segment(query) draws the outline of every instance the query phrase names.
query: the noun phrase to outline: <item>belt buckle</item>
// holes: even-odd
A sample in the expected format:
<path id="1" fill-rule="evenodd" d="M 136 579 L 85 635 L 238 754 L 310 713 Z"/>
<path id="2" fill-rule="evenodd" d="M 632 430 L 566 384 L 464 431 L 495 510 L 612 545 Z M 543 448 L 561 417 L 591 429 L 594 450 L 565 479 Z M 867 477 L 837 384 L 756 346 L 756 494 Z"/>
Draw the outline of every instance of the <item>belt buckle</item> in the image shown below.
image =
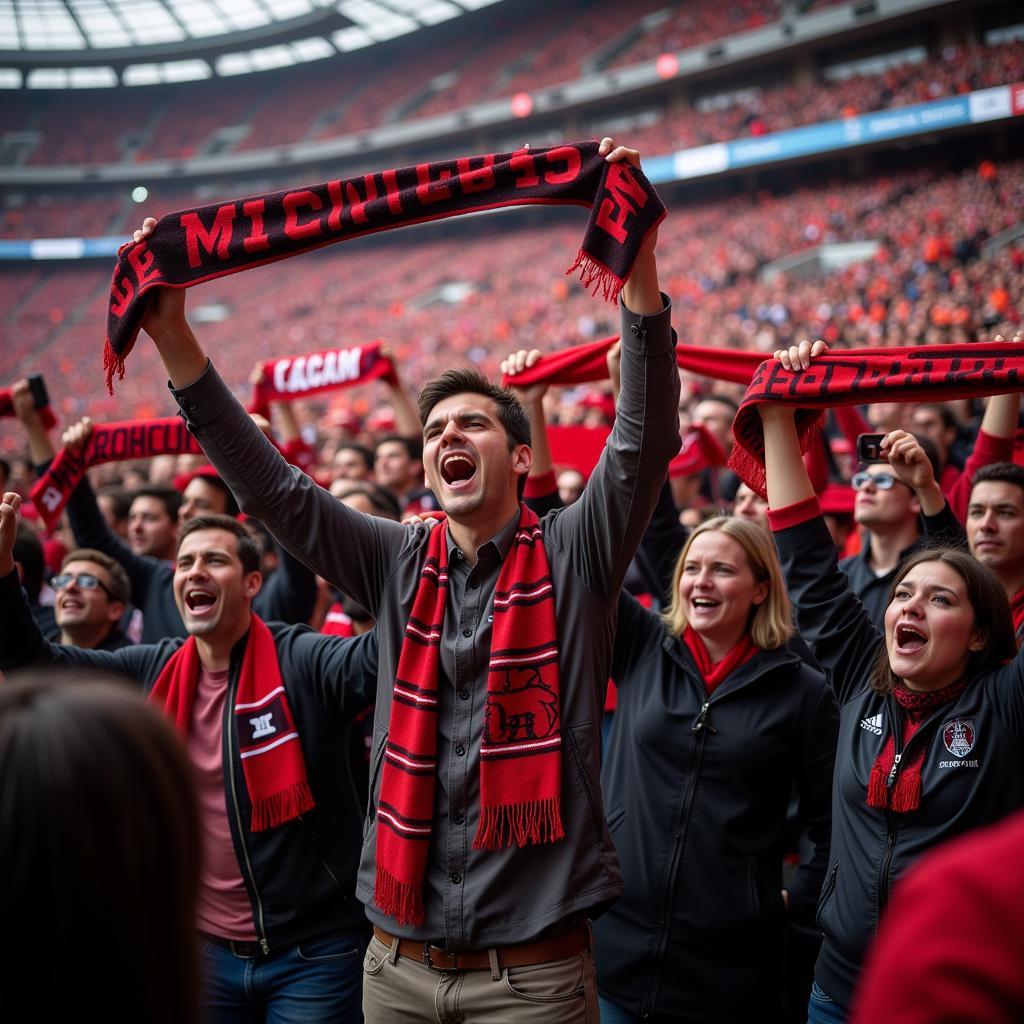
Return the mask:
<path id="1" fill-rule="evenodd" d="M 425 965 L 429 968 L 436 971 L 453 971 L 458 969 L 457 964 L 457 954 L 446 951 L 433 946 L 425 941 L 423 947 L 423 956 Z M 434 960 L 435 956 L 447 958 L 448 964 L 439 963 Z"/>

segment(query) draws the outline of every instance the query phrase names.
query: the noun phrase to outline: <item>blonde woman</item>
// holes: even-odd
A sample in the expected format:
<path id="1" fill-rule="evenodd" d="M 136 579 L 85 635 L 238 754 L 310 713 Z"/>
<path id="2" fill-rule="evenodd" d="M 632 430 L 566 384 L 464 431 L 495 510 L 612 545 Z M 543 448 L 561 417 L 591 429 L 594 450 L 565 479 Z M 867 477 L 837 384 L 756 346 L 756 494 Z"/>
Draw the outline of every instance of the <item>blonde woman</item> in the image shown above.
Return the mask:
<path id="1" fill-rule="evenodd" d="M 744 520 L 719 516 L 692 532 L 675 566 L 670 605 L 663 618 L 650 613 L 629 596 L 621 596 L 612 675 L 619 688 L 619 704 L 602 774 L 610 830 L 621 860 L 626 887 L 623 897 L 594 924 L 603 1024 L 625 1021 L 720 1022 L 779 1021 L 783 1014 L 783 937 L 787 916 L 811 921 L 825 872 L 830 836 L 830 793 L 837 728 L 837 706 L 824 678 L 786 647 L 792 632 L 790 605 L 774 549 L 766 531 Z M 786 808 L 795 784 L 799 795 L 801 823 L 809 832 L 813 848 L 784 893 L 781 874 Z"/>

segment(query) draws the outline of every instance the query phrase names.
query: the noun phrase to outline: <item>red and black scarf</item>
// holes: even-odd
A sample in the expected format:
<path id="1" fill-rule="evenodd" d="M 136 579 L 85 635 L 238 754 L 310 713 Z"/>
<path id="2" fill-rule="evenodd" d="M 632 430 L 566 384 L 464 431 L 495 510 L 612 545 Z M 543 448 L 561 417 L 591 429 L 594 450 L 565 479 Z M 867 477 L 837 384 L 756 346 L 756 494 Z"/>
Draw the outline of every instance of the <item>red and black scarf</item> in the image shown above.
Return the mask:
<path id="1" fill-rule="evenodd" d="M 1015 635 L 1018 639 L 1018 645 L 1019 647 L 1021 637 L 1024 632 L 1024 590 L 1020 590 L 1010 599 L 1010 607 L 1014 630 Z"/>
<path id="2" fill-rule="evenodd" d="M 805 453 L 821 430 L 823 414 L 829 407 L 887 402 L 945 401 L 1018 391 L 1024 387 L 1024 351 L 1020 345 L 1009 343 L 989 343 L 972 345 L 942 345 L 907 348 L 870 348 L 830 352 L 816 359 L 808 370 L 796 372 L 786 370 L 774 358 L 761 363 L 756 371 L 733 424 L 735 442 L 728 465 L 756 492 L 765 498 L 764 439 L 757 407 L 762 402 L 780 402 L 797 408 L 796 421 L 802 449 Z"/>
<path id="3" fill-rule="evenodd" d="M 927 743 L 917 743 L 910 759 L 901 761 L 899 766 L 895 766 L 895 731 L 891 730 L 882 749 L 876 759 L 869 777 L 866 802 L 870 806 L 902 813 L 919 809 L 921 793 L 921 772 L 927 749 Z M 936 708 L 956 700 L 967 686 L 967 679 L 961 679 L 940 690 L 928 692 L 912 691 L 898 680 L 892 693 L 903 712 L 902 742 L 905 750 L 910 740 Z"/>
<path id="4" fill-rule="evenodd" d="M 266 624 L 253 613 L 242 661 L 233 712 L 233 723 L 245 781 L 252 809 L 250 830 L 258 832 L 276 827 L 312 810 L 315 804 L 307 778 L 304 756 L 282 680 L 275 642 Z M 189 637 L 164 666 L 148 698 L 162 709 L 184 739 L 189 733 L 200 667 L 195 637 Z"/>
<path id="5" fill-rule="evenodd" d="M 321 394 L 380 379 L 395 380 L 395 369 L 390 359 L 381 353 L 381 341 L 375 341 L 364 344 L 314 351 L 299 355 L 274 358 L 260 362 L 249 411 L 269 417 L 269 403 L 293 400 Z"/>
<path id="6" fill-rule="evenodd" d="M 480 754 L 481 809 L 474 849 L 489 849 L 552 842 L 564 838 L 560 810 L 561 774 L 560 697 L 554 594 L 548 561 L 537 516 L 522 504 L 515 537 L 496 584 L 483 736 Z M 448 586 L 448 528 L 446 523 L 432 530 L 399 661 L 378 804 L 375 902 L 382 912 L 406 925 L 423 921 L 423 880 L 432 824 L 436 762 L 438 693 L 441 643 Z"/>
<path id="7" fill-rule="evenodd" d="M 542 355 L 533 366 L 512 377 L 502 376 L 503 385 L 527 386 L 544 382 L 556 386 L 569 386 L 605 380 L 609 377 L 606 359 L 608 351 L 619 338 L 612 336 L 597 341 Z M 676 350 L 677 365 L 684 370 L 711 379 L 749 385 L 756 370 L 764 361 L 763 353 L 723 349 L 705 346 L 679 344 Z"/>
<path id="8" fill-rule="evenodd" d="M 30 492 L 32 500 L 50 530 L 55 525 L 72 492 L 85 475 L 87 468 L 105 463 L 145 458 L 163 454 L 203 454 L 202 449 L 189 432 L 180 416 L 156 419 L 118 422 L 95 426 L 85 446 L 62 448 L 47 469 L 34 484 Z"/>
<path id="9" fill-rule="evenodd" d="M 176 212 L 160 219 L 151 237 L 121 247 L 111 286 L 104 360 L 109 389 L 115 372 L 124 375 L 124 360 L 136 341 L 151 289 L 158 286 L 183 288 L 363 235 L 422 222 L 507 206 L 540 204 L 581 205 L 592 209 L 590 221 L 571 271 L 580 268 L 584 285 L 601 289 L 607 299 L 615 301 L 645 238 L 665 217 L 665 208 L 643 173 L 625 162 L 608 163 L 598 152 L 598 143 L 594 141 L 427 163 Z"/>
<path id="10" fill-rule="evenodd" d="M 752 658 L 759 650 L 747 633 L 727 653 L 721 661 L 713 662 L 703 640 L 691 625 L 686 625 L 682 638 L 693 658 L 704 682 L 708 696 L 736 670 Z"/>

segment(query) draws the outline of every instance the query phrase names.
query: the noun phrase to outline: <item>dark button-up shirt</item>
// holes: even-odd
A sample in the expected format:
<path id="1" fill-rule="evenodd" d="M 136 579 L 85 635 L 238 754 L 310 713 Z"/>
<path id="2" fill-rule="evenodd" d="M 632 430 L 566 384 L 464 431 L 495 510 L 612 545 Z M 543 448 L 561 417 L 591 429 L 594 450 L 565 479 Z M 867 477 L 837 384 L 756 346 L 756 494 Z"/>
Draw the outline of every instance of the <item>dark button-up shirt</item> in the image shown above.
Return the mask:
<path id="1" fill-rule="evenodd" d="M 425 556 L 429 527 L 407 527 L 352 511 L 287 464 L 253 424 L 212 368 L 176 396 L 192 431 L 247 513 L 259 517 L 286 548 L 370 611 L 378 621 L 380 666 L 372 755 L 370 797 L 357 890 L 371 921 L 396 935 L 430 941 L 454 950 L 518 943 L 567 930 L 584 915 L 597 913 L 623 891 L 617 857 L 607 830 L 599 782 L 600 723 L 622 579 L 648 523 L 671 458 L 679 449 L 677 417 L 678 377 L 667 301 L 663 312 L 638 317 L 623 308 L 621 393 L 616 421 L 605 450 L 579 502 L 543 517 L 541 527 L 553 582 L 559 650 L 561 715 L 561 810 L 565 839 L 551 844 L 474 851 L 480 804 L 479 772 L 495 586 L 515 530 L 514 519 L 478 550 L 473 566 L 449 542 L 449 588 L 440 650 L 438 734 L 433 823 L 424 884 L 425 923 L 404 927 L 381 913 L 373 903 L 376 862 L 376 806 L 398 659 Z"/>

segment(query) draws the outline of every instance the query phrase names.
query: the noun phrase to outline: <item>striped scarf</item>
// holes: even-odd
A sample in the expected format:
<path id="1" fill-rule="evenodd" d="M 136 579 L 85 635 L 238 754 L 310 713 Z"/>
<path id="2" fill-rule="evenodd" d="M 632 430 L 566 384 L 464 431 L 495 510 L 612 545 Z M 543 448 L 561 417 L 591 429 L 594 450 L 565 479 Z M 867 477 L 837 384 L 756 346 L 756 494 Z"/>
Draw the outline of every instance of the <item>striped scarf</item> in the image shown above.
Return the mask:
<path id="1" fill-rule="evenodd" d="M 522 504 L 513 546 L 504 563 L 495 589 L 492 639 L 480 759 L 481 811 L 474 849 L 490 849 L 552 842 L 564 837 L 560 813 L 561 767 L 560 698 L 554 595 L 543 538 L 536 515 Z M 448 534 L 446 522 L 432 531 L 398 664 L 377 814 L 377 865 L 375 901 L 382 912 L 404 924 L 419 924 L 424 918 L 422 889 L 428 848 L 431 836 L 436 762 L 440 646 L 448 588 Z"/>

